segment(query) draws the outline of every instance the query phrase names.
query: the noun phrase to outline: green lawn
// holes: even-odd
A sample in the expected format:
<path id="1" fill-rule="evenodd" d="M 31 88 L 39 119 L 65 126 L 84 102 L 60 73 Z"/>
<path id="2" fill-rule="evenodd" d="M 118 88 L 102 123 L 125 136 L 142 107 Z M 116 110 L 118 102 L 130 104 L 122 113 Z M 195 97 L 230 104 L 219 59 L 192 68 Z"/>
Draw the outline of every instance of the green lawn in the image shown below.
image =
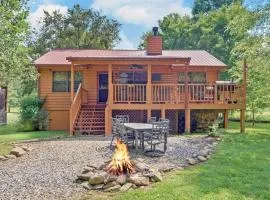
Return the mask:
<path id="1" fill-rule="evenodd" d="M 253 128 L 247 123 L 247 134 L 239 134 L 239 123 L 231 122 L 230 128 L 224 136 L 224 141 L 217 147 L 216 152 L 212 158 L 205 163 L 171 174 L 162 183 L 154 184 L 151 189 L 144 190 L 140 189 L 125 193 L 115 197 L 115 199 L 122 200 L 132 200 L 136 199 L 155 200 L 176 200 L 180 199 L 195 200 L 199 200 L 203 199 L 208 200 L 223 200 L 260 199 L 270 199 L 270 124 L 258 124 Z"/>
<path id="2" fill-rule="evenodd" d="M 24 140 L 37 139 L 54 137 L 61 136 L 65 136 L 67 132 L 61 131 L 43 131 L 23 132 L 18 132 L 16 128 L 16 123 L 18 120 L 18 114 L 15 112 L 11 113 L 8 113 L 8 125 L 2 126 L 0 126 L 0 155 L 5 155 L 9 153 L 12 147 L 10 143 L 17 141 Z"/>

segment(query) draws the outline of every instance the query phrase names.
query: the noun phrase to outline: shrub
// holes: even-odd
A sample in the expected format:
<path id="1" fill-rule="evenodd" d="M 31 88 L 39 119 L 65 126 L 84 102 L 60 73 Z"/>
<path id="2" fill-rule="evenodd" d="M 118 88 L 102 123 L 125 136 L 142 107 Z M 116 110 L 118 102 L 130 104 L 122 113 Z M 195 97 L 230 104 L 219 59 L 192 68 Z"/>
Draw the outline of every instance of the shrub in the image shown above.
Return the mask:
<path id="1" fill-rule="evenodd" d="M 220 119 L 216 119 L 210 127 L 209 125 L 209 129 L 208 136 L 214 137 L 218 137 L 219 136 L 224 132 L 222 128 L 220 128 L 221 119 L 220 121 Z"/>
<path id="2" fill-rule="evenodd" d="M 31 95 L 23 98 L 20 103 L 20 118 L 21 126 L 18 128 L 22 131 L 41 130 L 47 130 L 48 126 L 48 118 L 49 114 L 48 113 L 43 107 L 45 101 L 35 96 Z"/>

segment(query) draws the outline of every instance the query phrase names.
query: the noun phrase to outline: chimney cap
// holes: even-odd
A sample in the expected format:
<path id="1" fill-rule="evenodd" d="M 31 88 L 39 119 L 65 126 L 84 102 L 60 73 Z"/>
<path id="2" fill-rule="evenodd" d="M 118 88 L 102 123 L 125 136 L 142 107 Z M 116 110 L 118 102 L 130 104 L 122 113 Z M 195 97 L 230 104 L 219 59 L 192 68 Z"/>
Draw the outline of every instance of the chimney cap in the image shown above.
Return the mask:
<path id="1" fill-rule="evenodd" d="M 153 35 L 156 36 L 158 35 L 158 27 L 153 27 L 152 32 L 153 30 Z"/>

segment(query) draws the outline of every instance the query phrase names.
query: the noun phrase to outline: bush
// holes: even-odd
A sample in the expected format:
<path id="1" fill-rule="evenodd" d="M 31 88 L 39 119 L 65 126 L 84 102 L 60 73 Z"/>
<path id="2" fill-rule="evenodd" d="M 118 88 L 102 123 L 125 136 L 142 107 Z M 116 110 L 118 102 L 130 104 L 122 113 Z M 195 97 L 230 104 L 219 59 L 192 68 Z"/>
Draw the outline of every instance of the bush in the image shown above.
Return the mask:
<path id="1" fill-rule="evenodd" d="M 216 119 L 210 127 L 209 125 L 209 129 L 208 136 L 214 137 L 218 137 L 219 136 L 224 132 L 222 128 L 220 128 L 221 119 L 220 121 L 220 119 Z"/>
<path id="2" fill-rule="evenodd" d="M 49 121 L 48 120 L 49 115 L 47 111 L 43 108 L 45 101 L 35 96 L 27 96 L 22 99 L 20 103 L 20 120 L 21 124 L 19 128 L 22 131 L 41 130 L 47 130 L 48 128 Z"/>

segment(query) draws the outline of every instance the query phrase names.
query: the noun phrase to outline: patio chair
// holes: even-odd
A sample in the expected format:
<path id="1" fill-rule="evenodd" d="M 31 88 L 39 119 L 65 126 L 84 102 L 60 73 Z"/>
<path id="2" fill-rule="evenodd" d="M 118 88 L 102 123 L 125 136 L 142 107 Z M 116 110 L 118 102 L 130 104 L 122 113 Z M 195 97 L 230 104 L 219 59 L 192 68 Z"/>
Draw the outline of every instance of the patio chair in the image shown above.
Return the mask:
<path id="1" fill-rule="evenodd" d="M 120 119 L 122 123 L 129 123 L 129 115 L 116 115 L 115 117 L 116 119 Z"/>
<path id="2" fill-rule="evenodd" d="M 153 126 L 151 132 L 144 132 L 143 141 L 143 148 L 145 142 L 149 145 L 151 149 L 149 150 L 144 151 L 145 154 L 151 153 L 151 152 L 157 155 L 161 153 L 163 154 L 166 152 L 167 148 L 167 135 L 168 121 L 164 121 L 166 122 L 153 122 Z M 160 151 L 156 149 L 156 146 L 162 144 L 164 145 L 163 151 Z"/>
<path id="3" fill-rule="evenodd" d="M 135 138 L 134 133 L 129 131 L 127 131 L 127 130 L 123 123 L 118 120 L 117 125 L 117 131 L 122 142 L 123 142 L 128 145 L 132 144 L 132 146 L 134 146 Z"/>
<path id="4" fill-rule="evenodd" d="M 118 119 L 114 118 L 112 118 L 112 137 L 110 145 L 110 150 L 112 148 L 112 144 L 115 138 L 120 138 L 120 136 L 117 130 L 117 124 L 120 124 L 120 121 Z"/>
<path id="5" fill-rule="evenodd" d="M 157 117 L 151 117 L 148 121 L 149 124 L 153 124 L 152 123 L 157 121 Z"/>

